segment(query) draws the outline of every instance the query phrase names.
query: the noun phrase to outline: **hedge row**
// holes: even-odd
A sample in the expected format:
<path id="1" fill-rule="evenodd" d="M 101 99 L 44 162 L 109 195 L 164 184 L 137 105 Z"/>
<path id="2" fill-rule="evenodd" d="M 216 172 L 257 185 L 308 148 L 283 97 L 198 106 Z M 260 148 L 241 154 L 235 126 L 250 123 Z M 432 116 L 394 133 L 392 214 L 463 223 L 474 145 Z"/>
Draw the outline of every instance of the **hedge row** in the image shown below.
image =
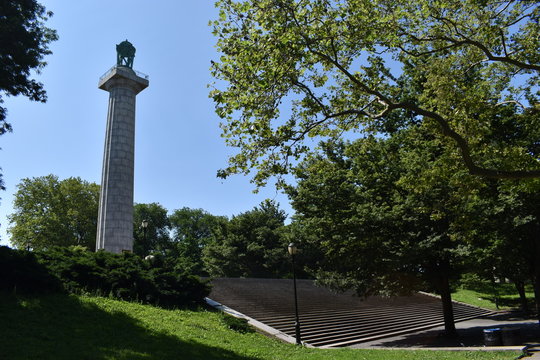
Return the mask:
<path id="1" fill-rule="evenodd" d="M 209 285 L 197 277 L 167 268 L 158 261 L 148 262 L 132 254 L 117 255 L 102 251 L 92 252 L 80 247 L 56 247 L 41 251 L 31 252 L 23 250 L 14 250 L 7 247 L 0 247 L 0 289 L 25 293 L 39 293 L 65 291 L 71 293 L 88 293 L 105 296 L 111 296 L 119 299 L 140 302 L 169 307 L 186 306 L 200 303 L 209 292 Z"/>

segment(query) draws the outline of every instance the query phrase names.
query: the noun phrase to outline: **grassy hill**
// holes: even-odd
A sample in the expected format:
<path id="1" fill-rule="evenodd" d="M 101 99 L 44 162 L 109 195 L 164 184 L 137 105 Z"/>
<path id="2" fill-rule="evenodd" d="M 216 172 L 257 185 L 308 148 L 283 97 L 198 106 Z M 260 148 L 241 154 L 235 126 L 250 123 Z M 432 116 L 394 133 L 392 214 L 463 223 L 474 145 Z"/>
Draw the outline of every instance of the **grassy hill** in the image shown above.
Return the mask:
<path id="1" fill-rule="evenodd" d="M 165 310 L 160 308 L 104 298 L 68 295 L 54 295 L 35 297 L 23 297 L 0 293 L 0 360 L 32 359 L 127 360 L 202 359 L 206 360 L 305 359 L 313 360 L 324 359 L 386 360 L 483 359 L 514 359 L 518 354 L 511 352 L 455 352 L 363 350 L 342 349 L 330 350 L 303 348 L 280 342 L 257 333 L 241 333 L 229 330 L 220 313 L 203 310 Z"/>
<path id="2" fill-rule="evenodd" d="M 459 289 L 454 293 L 452 295 L 453 300 L 459 301 L 484 308 L 495 310 L 503 310 L 518 309 L 520 306 L 519 296 L 513 284 L 504 284 L 496 284 L 496 288 L 491 285 L 478 286 L 465 289 Z M 526 297 L 527 297 L 530 309 L 534 309 L 534 294 L 532 286 L 530 285 L 526 287 Z"/>

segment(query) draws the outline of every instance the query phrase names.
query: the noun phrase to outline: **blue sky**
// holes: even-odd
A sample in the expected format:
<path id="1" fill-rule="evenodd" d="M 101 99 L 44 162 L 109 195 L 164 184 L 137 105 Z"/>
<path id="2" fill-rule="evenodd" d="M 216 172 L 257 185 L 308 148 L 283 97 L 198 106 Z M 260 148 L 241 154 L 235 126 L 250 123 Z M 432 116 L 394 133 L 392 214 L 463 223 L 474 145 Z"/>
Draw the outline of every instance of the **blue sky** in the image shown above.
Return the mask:
<path id="1" fill-rule="evenodd" d="M 54 15 L 47 24 L 58 31 L 60 39 L 51 45 L 53 54 L 45 58 L 49 65 L 35 78 L 44 83 L 49 97 L 46 104 L 32 102 L 23 97 L 7 98 L 8 120 L 13 126 L 14 132 L 0 137 L 0 164 L 7 190 L 0 193 L 0 244 L 8 245 L 6 216 L 12 212 L 13 195 L 21 179 L 54 174 L 62 178 L 77 176 L 92 182 L 100 183 L 108 93 L 97 88 L 98 79 L 116 62 L 115 45 L 128 38 L 137 49 L 133 68 L 150 76 L 150 86 L 137 96 L 135 182 L 134 198 L 137 203 L 158 202 L 170 211 L 183 207 L 201 208 L 213 214 L 231 216 L 251 209 L 266 198 L 275 199 L 288 214 L 293 214 L 287 198 L 270 186 L 255 194 L 247 176 L 237 176 L 224 180 L 216 179 L 216 170 L 226 166 L 227 158 L 235 150 L 226 147 L 220 136 L 219 121 L 208 93 L 207 84 L 211 83 L 210 61 L 219 59 L 208 22 L 217 16 L 212 0 L 164 0 L 160 1 L 126 0 L 107 1 L 103 0 L 40 0 Z"/>

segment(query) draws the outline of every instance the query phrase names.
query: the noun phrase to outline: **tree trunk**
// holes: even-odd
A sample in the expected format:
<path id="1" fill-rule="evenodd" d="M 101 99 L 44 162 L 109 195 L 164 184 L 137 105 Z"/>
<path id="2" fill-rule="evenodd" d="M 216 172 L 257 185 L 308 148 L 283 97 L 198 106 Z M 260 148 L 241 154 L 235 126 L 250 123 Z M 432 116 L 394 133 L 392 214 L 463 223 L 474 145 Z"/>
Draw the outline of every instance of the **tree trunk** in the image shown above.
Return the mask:
<path id="1" fill-rule="evenodd" d="M 525 285 L 523 281 L 515 281 L 514 283 L 520 298 L 521 308 L 523 312 L 527 313 L 529 312 L 528 303 L 526 296 L 525 289 Z"/>
<path id="2" fill-rule="evenodd" d="M 536 265 L 537 269 L 536 271 L 534 284 L 534 288 L 535 300 L 537 317 L 539 325 L 540 325 L 540 277 L 538 269 L 540 267 L 537 263 Z"/>
<path id="3" fill-rule="evenodd" d="M 539 260 L 535 260 L 535 270 L 534 289 L 535 301 L 537 318 L 540 326 L 540 267 Z"/>
<path id="4" fill-rule="evenodd" d="M 441 297 L 443 309 L 445 332 L 446 335 L 453 336 L 457 334 L 455 326 L 454 316 L 453 311 L 453 305 L 451 297 L 451 293 L 448 276 L 444 274 L 440 274 L 439 283 L 439 293 Z"/>
<path id="5" fill-rule="evenodd" d="M 534 272 L 534 278 L 533 283 L 534 287 L 535 303 L 537 318 L 540 326 L 540 238 L 535 233 L 535 238 L 534 245 L 535 249 L 535 254 L 533 266 Z"/>

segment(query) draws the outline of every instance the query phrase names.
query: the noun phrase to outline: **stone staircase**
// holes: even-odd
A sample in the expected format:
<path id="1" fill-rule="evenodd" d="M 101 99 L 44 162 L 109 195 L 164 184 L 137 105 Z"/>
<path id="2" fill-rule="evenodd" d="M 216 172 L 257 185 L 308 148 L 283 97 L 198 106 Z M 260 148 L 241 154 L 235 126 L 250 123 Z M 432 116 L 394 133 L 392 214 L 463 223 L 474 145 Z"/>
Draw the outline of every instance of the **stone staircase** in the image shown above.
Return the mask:
<path id="1" fill-rule="evenodd" d="M 442 305 L 438 298 L 424 294 L 416 294 L 412 296 L 387 298 L 378 297 L 358 298 L 351 293 L 337 294 L 326 289 L 315 286 L 312 280 L 298 280 L 298 299 L 302 341 L 315 347 L 339 347 L 430 328 L 443 324 Z M 214 279 L 213 288 L 209 298 L 277 330 L 294 337 L 294 297 L 292 280 L 274 279 Z M 454 315 L 456 322 L 487 315 L 490 311 L 459 303 L 454 303 Z"/>

